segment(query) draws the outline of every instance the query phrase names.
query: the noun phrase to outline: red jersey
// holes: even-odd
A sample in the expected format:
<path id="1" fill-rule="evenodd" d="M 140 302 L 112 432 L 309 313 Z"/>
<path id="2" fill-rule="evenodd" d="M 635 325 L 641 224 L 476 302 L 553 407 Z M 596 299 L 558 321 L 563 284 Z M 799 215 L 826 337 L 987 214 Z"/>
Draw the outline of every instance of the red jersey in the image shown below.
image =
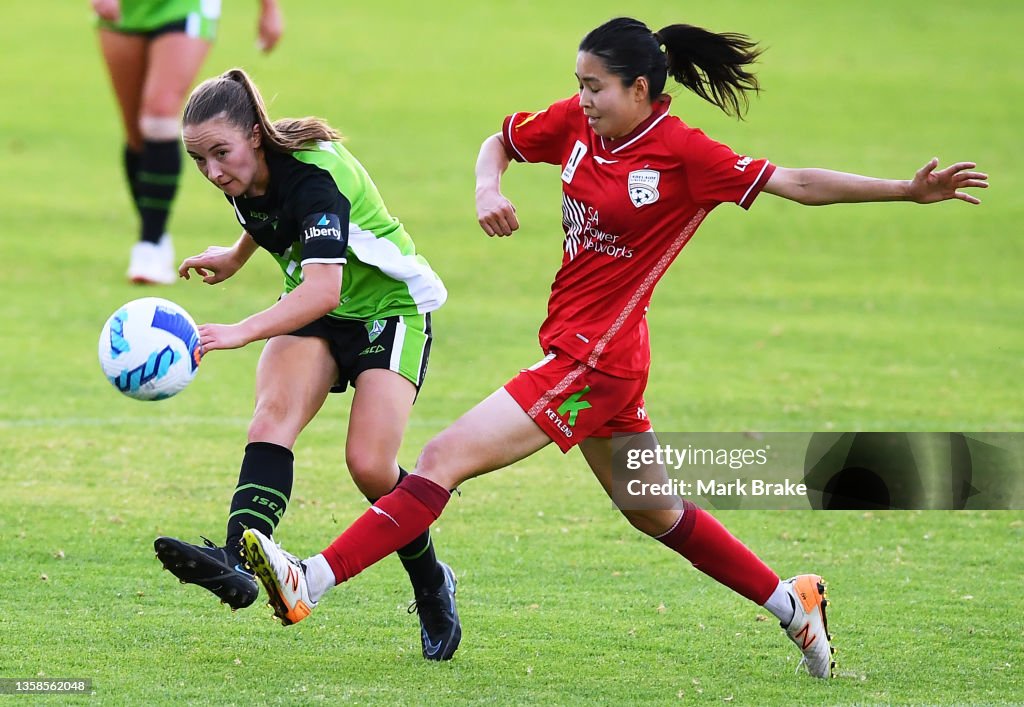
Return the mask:
<path id="1" fill-rule="evenodd" d="M 504 118 L 502 137 L 509 157 L 517 161 L 552 163 L 562 166 L 564 249 L 562 265 L 553 281 L 547 316 L 538 333 L 543 350 L 557 349 L 592 367 L 612 375 L 629 378 L 641 377 L 650 366 L 650 350 L 645 316 L 654 287 L 709 212 L 719 203 L 734 202 L 747 209 L 776 169 L 767 160 L 745 157 L 668 114 L 670 99 L 656 100 L 652 115 L 627 136 L 611 141 L 593 133 L 576 95 L 537 113 L 516 113 Z"/>

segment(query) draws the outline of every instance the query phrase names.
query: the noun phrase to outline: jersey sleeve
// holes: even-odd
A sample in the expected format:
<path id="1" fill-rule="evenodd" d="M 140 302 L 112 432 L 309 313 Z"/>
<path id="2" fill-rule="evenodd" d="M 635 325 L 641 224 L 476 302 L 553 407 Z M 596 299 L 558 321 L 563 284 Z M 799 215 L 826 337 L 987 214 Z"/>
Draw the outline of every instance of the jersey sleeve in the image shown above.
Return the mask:
<path id="1" fill-rule="evenodd" d="M 340 192 L 332 179 L 326 173 L 322 175 L 312 175 L 301 180 L 292 191 L 290 208 L 299 226 L 299 240 L 302 245 L 301 265 L 314 264 L 346 264 L 351 206 L 350 201 Z"/>
<path id="2" fill-rule="evenodd" d="M 745 209 L 750 207 L 775 170 L 775 166 L 766 159 L 756 159 L 739 154 L 726 145 L 712 139 L 699 130 L 692 130 L 686 142 L 683 158 L 691 195 L 696 203 L 735 203 Z"/>
<path id="3" fill-rule="evenodd" d="M 555 103 L 545 109 L 535 113 L 517 112 L 505 117 L 503 122 L 502 137 L 509 158 L 519 162 L 546 163 L 560 165 L 570 142 L 572 111 L 579 112 L 578 97 L 574 96 Z"/>

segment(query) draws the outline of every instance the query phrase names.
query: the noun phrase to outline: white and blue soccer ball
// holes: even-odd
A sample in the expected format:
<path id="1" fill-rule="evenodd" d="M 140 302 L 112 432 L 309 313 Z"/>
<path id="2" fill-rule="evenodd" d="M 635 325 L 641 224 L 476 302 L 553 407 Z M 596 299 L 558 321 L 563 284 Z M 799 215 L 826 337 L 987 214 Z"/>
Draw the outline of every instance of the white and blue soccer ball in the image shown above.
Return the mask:
<path id="1" fill-rule="evenodd" d="M 193 319 L 182 307 L 168 300 L 155 297 L 145 297 L 128 302 L 111 315 L 104 326 L 99 339 L 98 352 L 101 366 L 106 377 L 121 393 L 138 400 L 158 400 L 168 398 L 183 390 L 196 376 L 201 356 L 198 329 Z"/>

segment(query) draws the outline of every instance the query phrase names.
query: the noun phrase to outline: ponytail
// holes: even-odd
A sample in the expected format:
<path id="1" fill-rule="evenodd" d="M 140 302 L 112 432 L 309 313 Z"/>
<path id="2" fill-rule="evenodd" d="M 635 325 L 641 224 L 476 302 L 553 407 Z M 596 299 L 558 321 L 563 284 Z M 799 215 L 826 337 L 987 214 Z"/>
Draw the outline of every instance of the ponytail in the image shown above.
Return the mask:
<path id="1" fill-rule="evenodd" d="M 673 24 L 654 33 L 655 40 L 665 46 L 667 71 L 677 82 L 730 115 L 741 118 L 749 105 L 748 92 L 760 92 L 760 86 L 756 75 L 744 68 L 756 61 L 763 51 L 745 35 L 733 33 L 717 34 L 701 28 L 684 24 Z"/>
<path id="2" fill-rule="evenodd" d="M 271 121 L 261 94 L 246 72 L 240 68 L 236 68 L 201 83 L 191 94 L 184 109 L 182 122 L 183 126 L 194 125 L 216 118 L 221 118 L 237 128 L 248 133 L 254 124 L 260 126 L 263 148 L 278 152 L 289 153 L 303 149 L 312 142 L 340 140 L 342 136 L 324 120 L 314 117 Z"/>
<path id="3" fill-rule="evenodd" d="M 625 86 L 630 86 L 641 76 L 647 77 L 651 101 L 663 93 L 668 76 L 728 114 L 741 118 L 749 104 L 748 91 L 758 92 L 760 87 L 756 76 L 745 68 L 759 57 L 762 51 L 746 36 L 733 33 L 717 34 L 692 25 L 674 24 L 653 33 L 644 23 L 632 18 L 621 17 L 609 21 L 587 34 L 580 43 L 579 50 L 598 56 L 609 72 L 619 76 Z"/>

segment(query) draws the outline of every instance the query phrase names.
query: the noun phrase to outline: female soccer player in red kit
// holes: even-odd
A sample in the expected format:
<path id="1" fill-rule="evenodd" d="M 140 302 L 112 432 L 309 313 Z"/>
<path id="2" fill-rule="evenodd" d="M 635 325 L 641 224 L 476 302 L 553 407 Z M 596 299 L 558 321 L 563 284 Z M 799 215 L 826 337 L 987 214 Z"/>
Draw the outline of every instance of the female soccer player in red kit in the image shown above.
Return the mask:
<path id="1" fill-rule="evenodd" d="M 305 617 L 329 588 L 348 579 L 414 538 L 440 516 L 454 487 L 471 478 L 522 460 L 553 441 L 565 452 L 577 445 L 605 491 L 612 493 L 612 437 L 628 436 L 631 447 L 658 445 L 643 405 L 650 361 L 646 311 L 654 287 L 713 207 L 729 201 L 747 209 L 762 191 L 807 205 L 898 200 L 931 203 L 956 198 L 976 205 L 979 200 L 959 189 L 987 186 L 987 176 L 960 162 L 938 171 L 938 159 L 931 160 L 909 181 L 878 179 L 821 169 L 789 169 L 739 154 L 668 113 L 670 98 L 663 93 L 667 75 L 730 114 L 740 115 L 758 81 L 746 68 L 761 53 L 748 38 L 679 24 L 654 32 L 635 19 L 617 18 L 591 31 L 580 44 L 576 65 L 579 93 L 536 113 L 513 113 L 504 120 L 502 131 L 484 141 L 478 158 L 476 200 L 480 226 L 489 236 L 508 236 L 519 227 L 514 207 L 500 192 L 500 178 L 511 161 L 552 163 L 561 167 L 564 252 L 539 338 L 546 357 L 508 382 L 425 445 L 414 473 L 372 507 L 324 551 L 302 562 L 256 531 L 246 531 L 243 542 L 248 559 L 268 591 L 276 614 L 288 625 Z M 634 526 L 683 556 L 701 571 L 776 615 L 814 677 L 829 678 L 833 665 L 822 579 L 807 573 L 784 581 L 708 513 L 683 499 L 657 508 L 621 511 Z"/>

